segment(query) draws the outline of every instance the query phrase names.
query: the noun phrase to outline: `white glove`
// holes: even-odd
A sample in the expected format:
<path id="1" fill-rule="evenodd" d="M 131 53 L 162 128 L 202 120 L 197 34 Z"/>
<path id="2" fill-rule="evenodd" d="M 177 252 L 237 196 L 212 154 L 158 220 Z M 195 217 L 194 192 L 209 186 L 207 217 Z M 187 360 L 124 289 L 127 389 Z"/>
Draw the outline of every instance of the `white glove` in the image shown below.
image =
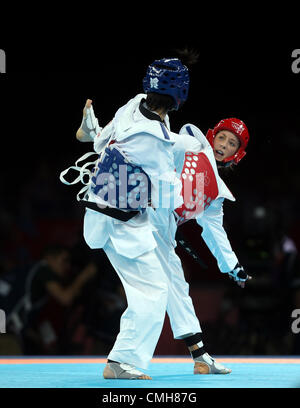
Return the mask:
<path id="1" fill-rule="evenodd" d="M 96 136 L 101 132 L 102 128 L 98 125 L 98 120 L 95 116 L 92 104 L 91 105 L 92 100 L 87 100 L 87 102 L 83 112 L 83 117 L 81 125 L 77 133 L 78 137 L 79 140 L 84 141 L 93 141 Z"/>
<path id="2" fill-rule="evenodd" d="M 93 106 L 90 106 L 92 107 L 86 109 L 86 117 L 83 117 L 81 128 L 85 133 L 90 135 L 90 136 L 94 141 L 94 139 L 99 132 L 103 129 L 99 127 L 98 120 L 97 118 L 96 118 L 94 113 Z"/>

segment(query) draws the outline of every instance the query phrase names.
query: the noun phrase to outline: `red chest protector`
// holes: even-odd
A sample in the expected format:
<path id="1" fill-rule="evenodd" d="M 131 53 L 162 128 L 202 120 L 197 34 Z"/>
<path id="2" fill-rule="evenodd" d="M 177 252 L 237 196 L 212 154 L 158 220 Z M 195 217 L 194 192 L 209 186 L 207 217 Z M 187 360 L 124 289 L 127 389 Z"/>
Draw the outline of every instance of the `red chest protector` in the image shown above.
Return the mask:
<path id="1" fill-rule="evenodd" d="M 218 187 L 214 171 L 207 156 L 203 152 L 198 153 L 186 152 L 184 164 L 181 176 L 182 186 L 183 184 L 182 193 L 184 201 L 183 205 L 175 210 L 178 217 L 178 225 L 182 224 L 190 219 L 195 218 L 203 211 L 208 208 L 210 204 L 218 195 Z"/>

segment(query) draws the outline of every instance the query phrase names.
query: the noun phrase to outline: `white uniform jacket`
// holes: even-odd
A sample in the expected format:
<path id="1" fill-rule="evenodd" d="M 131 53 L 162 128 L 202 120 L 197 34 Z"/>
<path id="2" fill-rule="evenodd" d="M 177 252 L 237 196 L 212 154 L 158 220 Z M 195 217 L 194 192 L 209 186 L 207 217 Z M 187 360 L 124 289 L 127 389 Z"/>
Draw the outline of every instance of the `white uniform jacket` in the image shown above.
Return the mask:
<path id="1" fill-rule="evenodd" d="M 160 207 L 161 193 L 160 186 L 165 186 L 162 190 L 165 195 L 162 199 L 167 199 L 170 204 L 170 208 L 174 209 L 181 205 L 183 201 L 181 194 L 181 181 L 175 171 L 173 148 L 175 141 L 175 134 L 168 130 L 168 117 L 165 121 L 166 125 L 157 120 L 152 120 L 144 116 L 139 109 L 140 102 L 147 95 L 139 94 L 118 110 L 114 118 L 102 131 L 100 135 L 94 139 L 94 150 L 99 154 L 105 146 L 111 137 L 115 140 L 115 145 L 123 151 L 130 161 L 142 167 L 151 180 L 151 198 L 154 206 Z M 157 245 L 153 235 L 154 228 L 149 220 L 147 211 L 138 215 L 126 222 L 120 221 L 87 208 L 84 219 L 84 237 L 87 244 L 92 248 L 103 248 L 109 238 L 118 253 L 129 258 L 135 258 L 150 250 L 154 249 Z M 88 200 L 96 201 L 91 194 Z M 156 212 L 161 212 L 159 207 Z"/>

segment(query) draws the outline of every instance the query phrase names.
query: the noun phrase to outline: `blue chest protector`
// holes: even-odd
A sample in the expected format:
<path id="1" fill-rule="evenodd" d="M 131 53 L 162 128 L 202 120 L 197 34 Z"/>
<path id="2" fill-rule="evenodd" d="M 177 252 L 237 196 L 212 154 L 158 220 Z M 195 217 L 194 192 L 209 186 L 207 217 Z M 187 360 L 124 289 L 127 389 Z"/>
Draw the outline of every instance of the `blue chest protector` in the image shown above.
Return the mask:
<path id="1" fill-rule="evenodd" d="M 130 162 L 118 148 L 111 144 L 106 149 L 98 163 L 96 170 L 92 178 L 92 184 L 91 191 L 107 203 L 107 205 L 123 210 L 135 210 L 144 212 L 151 198 L 151 183 L 149 178 L 142 168 Z"/>

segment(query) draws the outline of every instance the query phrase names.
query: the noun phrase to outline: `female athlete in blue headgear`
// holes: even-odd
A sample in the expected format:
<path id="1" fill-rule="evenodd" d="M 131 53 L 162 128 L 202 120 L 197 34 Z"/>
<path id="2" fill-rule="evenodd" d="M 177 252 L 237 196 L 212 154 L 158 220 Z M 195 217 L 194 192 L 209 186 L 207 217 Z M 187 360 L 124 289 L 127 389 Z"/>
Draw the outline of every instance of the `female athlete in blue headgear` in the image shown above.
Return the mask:
<path id="1" fill-rule="evenodd" d="M 85 107 L 83 121 L 77 135 L 78 139 L 83 141 L 94 140 L 94 151 L 100 154 L 95 167 L 95 171 L 84 189 L 84 202 L 87 208 L 84 219 L 84 237 L 90 248 L 103 248 L 123 284 L 127 299 L 128 306 L 121 318 L 120 331 L 113 347 L 108 356 L 108 363 L 103 371 L 104 378 L 151 379 L 137 368 L 146 369 L 152 357 L 163 326 L 168 298 L 168 279 L 155 251 L 157 244 L 153 235 L 153 227 L 145 210 L 150 200 L 158 213 L 165 210 L 164 206 L 174 210 L 182 204 L 180 177 L 175 172 L 173 149 L 175 134 L 169 131 L 168 111 L 179 109 L 188 96 L 189 76 L 187 67 L 177 58 L 165 59 L 155 61 L 149 66 L 143 82 L 145 94 L 139 94 L 118 110 L 110 123 L 101 130 L 93 112 L 90 99 Z M 83 166 L 79 178 L 82 182 L 87 168 Z"/>

